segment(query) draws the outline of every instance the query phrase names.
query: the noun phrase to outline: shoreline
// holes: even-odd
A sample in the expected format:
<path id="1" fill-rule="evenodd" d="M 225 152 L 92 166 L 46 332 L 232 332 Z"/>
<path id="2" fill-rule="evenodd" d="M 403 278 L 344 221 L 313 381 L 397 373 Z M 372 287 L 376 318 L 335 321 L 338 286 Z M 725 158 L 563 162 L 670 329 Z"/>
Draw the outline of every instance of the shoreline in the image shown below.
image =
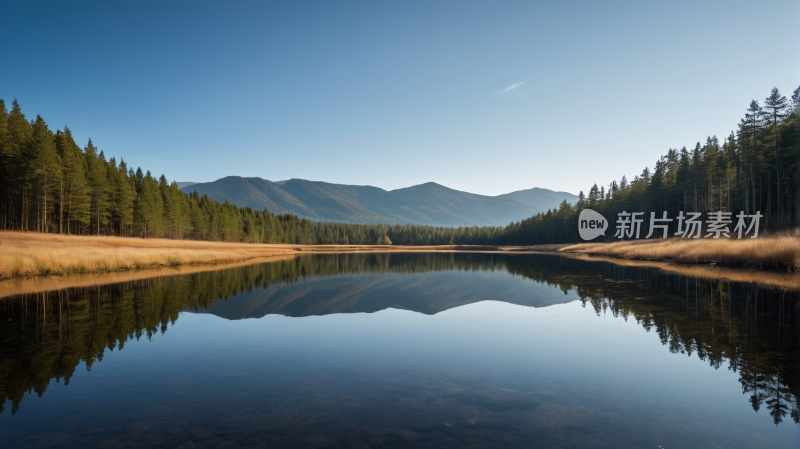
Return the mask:
<path id="1" fill-rule="evenodd" d="M 85 274 L 104 274 L 151 269 L 222 265 L 249 261 L 255 259 L 267 259 L 313 253 L 327 254 L 336 253 L 394 252 L 540 252 L 553 250 L 569 245 L 563 244 L 531 247 L 482 245 L 401 246 L 385 245 L 307 245 L 236 243 L 162 239 L 145 239 L 136 237 L 84 236 L 0 231 L 0 281 L 23 278 Z"/>
<path id="2" fill-rule="evenodd" d="M 607 244 L 590 243 L 525 246 L 477 246 L 457 245 L 435 246 L 343 245 L 296 245 L 232 243 L 122 237 L 66 236 L 62 235 L 0 231 L 0 298 L 21 294 L 139 280 L 154 277 L 212 271 L 263 262 L 293 258 L 303 254 L 322 254 L 460 252 L 511 254 L 551 254 L 588 260 L 604 261 L 624 266 L 648 266 L 691 276 L 722 278 L 733 281 L 758 282 L 783 288 L 798 289 L 795 260 L 800 251 L 800 240 L 792 235 L 747 242 L 719 242 L 713 246 L 697 244 L 703 242 L 659 241 L 630 241 Z M 755 262 L 759 261 L 753 254 L 754 245 L 771 248 L 773 258 L 775 247 L 784 262 L 776 270 L 774 263 L 759 267 L 742 263 L 742 251 Z M 739 259 L 730 260 L 730 249 L 740 250 Z M 698 251 L 702 245 L 707 252 Z"/>
<path id="3" fill-rule="evenodd" d="M 766 236 L 760 239 L 734 240 L 704 240 L 660 239 L 621 241 L 610 243 L 583 243 L 565 246 L 556 251 L 560 252 L 573 253 L 627 260 L 667 262 L 675 264 L 719 266 L 791 273 L 797 272 L 800 261 L 800 237 L 787 234 L 773 236 Z"/>

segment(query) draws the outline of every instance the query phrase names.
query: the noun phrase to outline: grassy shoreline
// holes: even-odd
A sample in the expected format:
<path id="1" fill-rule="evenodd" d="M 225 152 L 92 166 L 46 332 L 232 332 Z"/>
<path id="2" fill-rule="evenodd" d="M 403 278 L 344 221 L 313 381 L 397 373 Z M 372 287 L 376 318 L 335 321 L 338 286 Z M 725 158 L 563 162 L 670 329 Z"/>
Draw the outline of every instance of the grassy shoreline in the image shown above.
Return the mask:
<path id="1" fill-rule="evenodd" d="M 0 231 L 0 280 L 27 277 L 80 274 L 107 273 L 174 267 L 201 266 L 237 263 L 257 259 L 279 258 L 311 253 L 400 252 L 504 251 L 519 249 L 515 247 L 478 246 L 394 246 L 372 245 L 304 245 L 236 243 L 162 239 L 145 239 L 133 237 L 76 236 L 8 231 Z"/>
<path id="2" fill-rule="evenodd" d="M 556 251 L 634 260 L 660 261 L 689 264 L 704 264 L 749 267 L 750 268 L 793 272 L 797 270 L 797 264 L 800 257 L 800 238 L 793 235 L 783 234 L 775 236 L 767 236 L 757 239 L 729 240 L 693 239 L 689 240 L 677 239 L 660 239 L 623 241 L 611 243 L 585 243 L 564 246 Z"/>
<path id="3" fill-rule="evenodd" d="M 606 258 L 674 263 L 731 265 L 787 272 L 796 272 L 796 262 L 800 254 L 800 238 L 790 235 L 762 238 L 754 240 L 646 240 L 605 243 L 561 244 L 520 247 L 476 246 L 446 246 L 306 245 L 254 244 L 118 237 L 64 236 L 64 235 L 0 231 L 0 280 L 47 276 L 58 276 L 115 273 L 181 267 L 204 267 L 289 257 L 306 253 L 399 252 L 435 252 L 568 253 L 586 256 L 601 256 Z"/>

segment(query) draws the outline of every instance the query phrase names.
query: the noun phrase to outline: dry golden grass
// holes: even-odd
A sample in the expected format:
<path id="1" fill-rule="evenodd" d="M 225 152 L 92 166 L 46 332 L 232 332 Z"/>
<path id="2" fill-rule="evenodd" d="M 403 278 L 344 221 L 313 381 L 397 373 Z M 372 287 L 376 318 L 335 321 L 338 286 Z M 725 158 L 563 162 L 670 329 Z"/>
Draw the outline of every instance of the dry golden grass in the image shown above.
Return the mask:
<path id="1" fill-rule="evenodd" d="M 0 279 L 35 276 L 117 272 L 130 270 L 210 264 L 224 264 L 256 259 L 282 257 L 310 252 L 323 253 L 339 252 L 392 251 L 410 252 L 427 251 L 498 251 L 497 247 L 442 246 L 436 247 L 409 247 L 365 245 L 321 245 L 315 246 L 299 245 L 234 243 L 160 239 L 148 239 L 120 237 L 72 236 L 49 234 L 0 231 Z"/>
<path id="2" fill-rule="evenodd" d="M 109 237 L 69 236 L 50 234 L 7 232 L 0 232 L 0 279 L 23 276 L 58 275 L 77 273 L 92 273 L 197 264 L 234 262 L 259 257 L 279 256 L 295 252 L 291 247 L 282 245 L 258 245 L 226 243 Z"/>
<path id="3" fill-rule="evenodd" d="M 71 236 L 0 231 L 0 297 L 17 294 L 137 280 L 152 277 L 222 269 L 262 261 L 291 257 L 305 253 L 382 252 L 482 252 L 515 253 L 556 252 L 579 258 L 606 256 L 610 262 L 625 265 L 651 266 L 692 276 L 747 282 L 757 282 L 787 288 L 797 288 L 796 276 L 787 274 L 680 265 L 674 265 L 669 262 L 732 262 L 752 266 L 773 267 L 776 263 L 791 267 L 800 250 L 800 241 L 793 236 L 742 241 L 639 241 L 608 244 L 561 244 L 526 247 L 470 246 L 395 246 L 323 245 L 315 246 L 293 245 L 273 245 L 111 237 Z M 668 262 L 653 262 L 658 259 Z"/>
<path id="4" fill-rule="evenodd" d="M 785 234 L 777 236 L 738 240 L 730 239 L 669 239 L 624 241 L 612 243 L 586 243 L 569 246 L 559 249 L 559 251 L 615 257 L 628 259 L 659 260 L 687 263 L 715 263 L 739 265 L 769 269 L 788 270 L 794 271 L 797 259 L 800 255 L 800 240 L 797 236 Z"/>

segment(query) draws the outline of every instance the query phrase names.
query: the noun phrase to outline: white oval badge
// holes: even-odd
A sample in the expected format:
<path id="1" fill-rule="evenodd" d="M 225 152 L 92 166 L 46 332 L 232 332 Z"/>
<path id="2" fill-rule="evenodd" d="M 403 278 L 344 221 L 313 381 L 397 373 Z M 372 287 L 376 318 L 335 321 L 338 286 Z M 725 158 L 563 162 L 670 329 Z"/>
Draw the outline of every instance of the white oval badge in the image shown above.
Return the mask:
<path id="1" fill-rule="evenodd" d="M 605 217 L 595 211 L 588 209 L 584 209 L 580 212 L 579 219 L 579 231 L 580 237 L 584 240 L 591 240 L 601 235 L 604 235 L 608 227 L 608 223 Z"/>

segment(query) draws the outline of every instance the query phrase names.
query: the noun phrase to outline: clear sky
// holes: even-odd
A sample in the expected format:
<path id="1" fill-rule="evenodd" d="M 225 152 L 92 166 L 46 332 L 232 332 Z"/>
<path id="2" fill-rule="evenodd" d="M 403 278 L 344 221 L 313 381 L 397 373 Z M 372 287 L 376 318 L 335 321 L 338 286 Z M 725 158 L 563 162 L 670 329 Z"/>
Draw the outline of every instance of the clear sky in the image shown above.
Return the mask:
<path id="1" fill-rule="evenodd" d="M 298 178 L 392 189 L 432 181 L 460 190 L 493 195 L 536 186 L 575 193 L 626 175 L 631 179 L 670 148 L 689 147 L 713 134 L 723 137 L 734 130 L 752 98 L 762 102 L 773 86 L 788 96 L 800 83 L 800 1 L 712 2 L 315 1 L 269 2 L 3 2 L 0 12 L 3 38 L 0 95 L 9 104 L 16 97 L 30 119 L 40 113 L 53 130 L 68 125 L 82 146 L 89 137 L 107 154 L 178 181 L 211 181 L 227 175 L 256 176 L 272 180 Z"/>

